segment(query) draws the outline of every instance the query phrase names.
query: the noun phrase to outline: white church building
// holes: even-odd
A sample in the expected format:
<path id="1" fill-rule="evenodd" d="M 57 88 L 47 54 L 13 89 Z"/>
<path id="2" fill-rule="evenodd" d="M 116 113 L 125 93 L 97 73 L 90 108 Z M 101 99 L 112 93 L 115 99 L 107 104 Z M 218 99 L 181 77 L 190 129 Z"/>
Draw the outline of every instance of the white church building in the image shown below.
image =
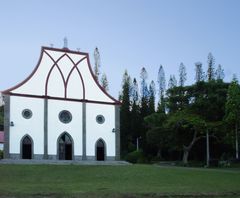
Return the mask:
<path id="1" fill-rule="evenodd" d="M 4 145 L 4 158 L 19 159 L 37 159 L 70 160 L 119 160 L 120 156 L 120 116 L 119 114 L 120 102 L 109 95 L 98 82 L 95 77 L 90 65 L 89 54 L 77 51 L 73 51 L 66 48 L 58 49 L 50 47 L 42 47 L 40 58 L 37 65 L 29 77 L 19 84 L 14 87 L 2 92 L 4 99 L 4 133 L 5 138 Z"/>

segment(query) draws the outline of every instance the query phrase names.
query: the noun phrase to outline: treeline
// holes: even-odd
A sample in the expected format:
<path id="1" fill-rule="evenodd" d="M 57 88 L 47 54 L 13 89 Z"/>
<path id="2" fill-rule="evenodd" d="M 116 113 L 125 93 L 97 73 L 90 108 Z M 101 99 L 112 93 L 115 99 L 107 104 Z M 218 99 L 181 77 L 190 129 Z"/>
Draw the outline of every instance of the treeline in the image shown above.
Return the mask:
<path id="1" fill-rule="evenodd" d="M 167 88 L 163 65 L 159 67 L 156 85 L 153 80 L 148 86 L 147 81 L 147 72 L 144 67 L 141 69 L 139 86 L 136 78 L 131 78 L 127 71 L 123 74 L 122 89 L 119 98 L 122 103 L 120 114 L 121 124 L 121 154 L 123 159 L 138 162 L 146 162 L 158 160 L 181 160 L 186 165 L 190 160 L 199 161 L 205 161 L 207 156 L 206 151 L 206 137 L 209 137 L 209 148 L 210 159 L 219 159 L 226 160 L 234 158 L 238 158 L 238 136 L 240 108 L 240 87 L 235 75 L 231 83 L 224 82 L 224 71 L 220 63 L 215 69 L 215 59 L 210 52 L 207 61 L 208 65 L 205 73 L 201 62 L 195 63 L 195 83 L 191 85 L 185 85 L 187 78 L 186 68 L 182 62 L 179 67 L 179 74 L 178 83 L 175 75 L 170 75 Z"/>

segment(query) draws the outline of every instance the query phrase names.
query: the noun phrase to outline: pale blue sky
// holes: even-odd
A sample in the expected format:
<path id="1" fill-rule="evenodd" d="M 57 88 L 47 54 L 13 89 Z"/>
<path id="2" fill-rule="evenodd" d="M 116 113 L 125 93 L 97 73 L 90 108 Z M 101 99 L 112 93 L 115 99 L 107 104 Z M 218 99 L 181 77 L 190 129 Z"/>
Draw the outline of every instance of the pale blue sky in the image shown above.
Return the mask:
<path id="1" fill-rule="evenodd" d="M 80 47 L 81 51 L 90 53 L 92 66 L 94 65 L 93 56 L 94 47 L 99 47 L 102 65 L 101 71 L 106 72 L 110 85 L 110 94 L 117 98 L 120 90 L 123 72 L 126 68 L 131 76 L 139 79 L 140 70 L 144 65 L 149 73 L 148 84 L 152 80 L 156 81 L 159 64 L 163 65 L 168 82 L 169 74 L 175 74 L 178 79 L 178 69 L 180 62 L 184 63 L 187 69 L 187 84 L 194 83 L 194 62 L 201 61 L 206 71 L 208 53 L 212 52 L 216 60 L 216 64 L 222 64 L 226 75 L 225 80 L 230 81 L 234 72 L 240 78 L 240 0 L 118 0 L 65 0 L 17 1 L 0 1 L 0 59 L 1 77 L 0 90 L 6 89 L 25 79 L 36 66 L 40 53 L 41 46 L 48 46 L 52 43 L 57 48 L 63 48 L 63 38 L 67 36 L 70 49 L 75 50 Z"/>

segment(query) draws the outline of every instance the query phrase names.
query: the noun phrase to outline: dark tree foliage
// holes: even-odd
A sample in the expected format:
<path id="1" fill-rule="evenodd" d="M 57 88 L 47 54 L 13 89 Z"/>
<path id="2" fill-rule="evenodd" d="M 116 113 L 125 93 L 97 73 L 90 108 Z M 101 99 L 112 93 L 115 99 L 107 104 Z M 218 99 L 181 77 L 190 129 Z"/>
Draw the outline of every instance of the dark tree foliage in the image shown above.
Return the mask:
<path id="1" fill-rule="evenodd" d="M 205 76 L 203 71 L 202 64 L 201 62 L 196 62 L 195 65 L 195 73 L 196 71 L 195 78 L 196 82 L 204 81 L 204 76 Z"/>
<path id="2" fill-rule="evenodd" d="M 223 69 L 221 64 L 219 64 L 216 70 L 216 79 L 219 80 L 223 80 L 225 76 L 224 71 L 224 69 Z"/>
<path id="3" fill-rule="evenodd" d="M 179 86 L 183 87 L 187 79 L 186 67 L 185 66 L 182 62 L 179 67 Z"/>
<path id="4" fill-rule="evenodd" d="M 214 80 L 215 78 L 215 67 L 214 69 L 215 63 L 215 59 L 212 54 L 213 53 L 209 53 L 208 56 L 207 64 L 208 62 L 207 77 L 208 81 Z"/>
<path id="5" fill-rule="evenodd" d="M 155 112 L 155 102 L 156 90 L 154 81 L 151 81 L 149 88 L 149 114 L 151 114 Z"/>
<path id="6" fill-rule="evenodd" d="M 168 84 L 168 89 L 169 89 L 173 88 L 177 86 L 177 81 L 175 77 L 175 75 L 170 75 L 169 81 Z"/>
<path id="7" fill-rule="evenodd" d="M 238 133 L 240 122 L 239 117 L 240 119 L 240 87 L 238 83 L 238 81 L 236 77 L 234 77 L 228 89 L 227 95 L 227 99 L 225 107 L 226 107 L 225 112 L 225 119 L 228 124 L 230 131 L 228 131 L 227 136 L 232 137 L 233 137 L 235 144 L 236 159 L 240 158 L 239 157 L 238 153 L 239 151 L 238 150 L 239 144 L 238 146 L 239 133 Z"/>
<path id="8" fill-rule="evenodd" d="M 130 81 L 131 81 L 130 77 L 127 72 L 127 71 L 124 72 L 122 83 L 122 91 L 120 97 L 120 99 L 122 103 L 120 111 L 120 121 L 121 121 L 120 125 L 121 137 L 120 136 L 121 142 L 121 155 L 124 156 L 128 151 L 128 144 L 130 137 L 130 125 L 131 127 L 130 121 L 129 123 L 131 117 L 130 110 Z"/>

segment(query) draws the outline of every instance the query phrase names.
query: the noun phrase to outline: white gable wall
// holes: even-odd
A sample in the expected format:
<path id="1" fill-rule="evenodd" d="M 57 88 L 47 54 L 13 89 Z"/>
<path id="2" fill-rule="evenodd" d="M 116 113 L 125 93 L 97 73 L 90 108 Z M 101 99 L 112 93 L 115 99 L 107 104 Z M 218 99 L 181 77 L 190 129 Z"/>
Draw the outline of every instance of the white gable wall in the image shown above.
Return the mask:
<path id="1" fill-rule="evenodd" d="M 60 135 L 64 132 L 66 132 L 70 134 L 74 142 L 74 155 L 82 155 L 82 103 L 76 102 L 65 101 L 57 100 L 49 100 L 48 103 L 48 154 L 52 155 L 56 155 L 57 151 L 57 140 Z M 72 113 L 72 120 L 71 122 L 66 124 L 61 122 L 59 119 L 59 114 L 62 110 L 66 110 Z"/>
<path id="2" fill-rule="evenodd" d="M 20 143 L 23 136 L 27 134 L 32 138 L 34 147 L 33 150 L 34 154 L 42 154 L 44 153 L 43 148 L 43 139 L 44 135 L 43 131 L 44 131 L 43 127 L 44 109 L 44 103 L 42 99 L 40 99 L 21 97 L 11 96 L 10 101 L 10 116 L 11 114 L 10 122 L 12 121 L 14 124 L 14 126 L 10 126 L 10 153 L 20 153 Z M 23 109 L 30 109 L 32 112 L 32 118 L 28 119 L 23 118 L 22 113 Z"/>
<path id="3" fill-rule="evenodd" d="M 86 129 L 87 133 L 86 138 L 87 147 L 86 150 L 87 156 L 95 156 L 95 144 L 99 138 L 103 139 L 106 144 L 107 156 L 115 156 L 115 133 L 112 132 L 112 129 L 115 128 L 115 116 L 114 110 L 115 112 L 115 107 L 111 105 L 95 104 L 87 103 L 86 106 Z M 106 121 L 102 124 L 98 124 L 96 121 L 96 116 L 99 115 L 103 115 Z"/>

